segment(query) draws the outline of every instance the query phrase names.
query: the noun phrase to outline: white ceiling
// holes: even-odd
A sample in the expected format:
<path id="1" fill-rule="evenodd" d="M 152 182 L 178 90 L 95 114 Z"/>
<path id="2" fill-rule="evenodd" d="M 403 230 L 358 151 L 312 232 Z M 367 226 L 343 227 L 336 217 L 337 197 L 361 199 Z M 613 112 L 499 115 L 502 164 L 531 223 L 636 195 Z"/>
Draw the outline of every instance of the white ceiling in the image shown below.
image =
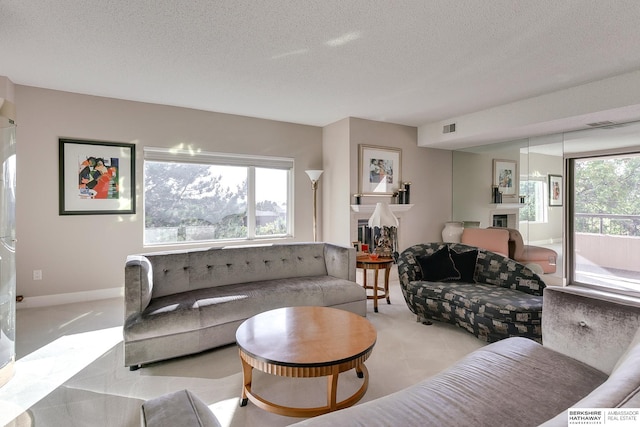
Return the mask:
<path id="1" fill-rule="evenodd" d="M 323 0 L 311 1 L 289 0 L 125 0 L 0 0 L 0 74 L 12 80 L 15 84 L 322 126 L 349 116 L 419 126 L 640 69 L 640 1 L 636 0 Z"/>

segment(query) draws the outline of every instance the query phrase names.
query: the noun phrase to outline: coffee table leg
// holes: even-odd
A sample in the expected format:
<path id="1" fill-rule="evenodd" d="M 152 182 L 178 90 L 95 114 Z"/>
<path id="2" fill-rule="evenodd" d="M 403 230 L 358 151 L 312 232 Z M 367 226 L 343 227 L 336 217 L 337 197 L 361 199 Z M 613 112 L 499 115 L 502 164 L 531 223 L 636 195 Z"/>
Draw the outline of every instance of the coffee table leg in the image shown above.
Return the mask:
<path id="1" fill-rule="evenodd" d="M 362 378 L 364 377 L 364 373 L 361 365 L 355 368 L 356 372 L 358 378 Z"/>
<path id="2" fill-rule="evenodd" d="M 240 405 L 242 407 L 246 406 L 248 402 L 247 390 L 251 391 L 252 377 L 252 372 L 253 368 L 241 358 L 243 373 L 243 380 L 242 395 Z"/>
<path id="3" fill-rule="evenodd" d="M 339 373 L 338 368 L 336 365 L 332 370 L 332 374 L 327 377 L 327 404 L 330 412 L 337 410 L 337 405 L 336 401 L 337 397 L 337 388 Z"/>

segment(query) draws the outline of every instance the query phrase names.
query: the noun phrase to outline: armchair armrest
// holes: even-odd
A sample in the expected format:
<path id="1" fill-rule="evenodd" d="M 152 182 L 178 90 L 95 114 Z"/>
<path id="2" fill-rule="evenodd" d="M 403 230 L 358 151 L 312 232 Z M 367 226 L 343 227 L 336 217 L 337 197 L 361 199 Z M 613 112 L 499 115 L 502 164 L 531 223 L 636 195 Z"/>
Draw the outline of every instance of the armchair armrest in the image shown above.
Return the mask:
<path id="1" fill-rule="evenodd" d="M 340 246 L 328 243 L 324 243 L 324 256 L 328 275 L 356 282 L 356 253 L 355 248 Z"/>
<path id="2" fill-rule="evenodd" d="M 125 322 L 131 316 L 142 312 L 148 305 L 151 299 L 153 288 L 153 270 L 149 259 L 141 255 L 131 255 L 127 257 L 125 268 L 125 290 L 124 294 L 125 310 Z"/>

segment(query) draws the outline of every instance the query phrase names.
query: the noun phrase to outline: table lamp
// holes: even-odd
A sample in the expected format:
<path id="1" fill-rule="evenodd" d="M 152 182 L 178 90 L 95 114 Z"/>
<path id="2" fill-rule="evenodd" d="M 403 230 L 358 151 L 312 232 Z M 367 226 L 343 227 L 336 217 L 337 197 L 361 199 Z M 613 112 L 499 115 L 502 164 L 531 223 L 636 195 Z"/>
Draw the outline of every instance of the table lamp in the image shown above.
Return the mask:
<path id="1" fill-rule="evenodd" d="M 371 244 L 375 247 L 374 252 L 383 257 L 391 257 L 394 251 L 395 241 L 395 231 L 391 228 L 397 228 L 399 224 L 398 220 L 391 210 L 388 204 L 382 202 L 378 202 L 371 217 L 368 219 L 368 225 L 371 229 L 372 237 Z M 380 237 L 377 243 L 375 241 L 375 227 L 380 228 Z"/>

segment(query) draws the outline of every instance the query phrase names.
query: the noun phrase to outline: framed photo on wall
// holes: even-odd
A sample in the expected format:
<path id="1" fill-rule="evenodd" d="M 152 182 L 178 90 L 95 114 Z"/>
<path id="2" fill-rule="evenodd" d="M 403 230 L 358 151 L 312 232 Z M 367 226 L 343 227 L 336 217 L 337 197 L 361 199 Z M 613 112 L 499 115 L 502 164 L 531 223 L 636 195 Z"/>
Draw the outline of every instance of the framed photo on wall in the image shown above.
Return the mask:
<path id="1" fill-rule="evenodd" d="M 563 206 L 563 177 L 560 175 L 556 175 L 548 174 L 549 196 L 549 206 Z"/>
<path id="2" fill-rule="evenodd" d="M 401 149 L 389 148 L 365 145 L 359 145 L 359 193 L 366 195 L 391 195 L 399 189 L 401 181 Z"/>
<path id="3" fill-rule="evenodd" d="M 135 214 L 135 145 L 128 143 L 105 142 L 67 139 L 60 138 L 59 143 L 59 215 L 125 214 Z"/>
<path id="4" fill-rule="evenodd" d="M 504 197 L 511 199 L 516 199 L 519 192 L 518 176 L 517 165 L 517 161 L 511 160 L 507 160 L 493 159 L 493 185 L 498 187 L 498 189 Z"/>

